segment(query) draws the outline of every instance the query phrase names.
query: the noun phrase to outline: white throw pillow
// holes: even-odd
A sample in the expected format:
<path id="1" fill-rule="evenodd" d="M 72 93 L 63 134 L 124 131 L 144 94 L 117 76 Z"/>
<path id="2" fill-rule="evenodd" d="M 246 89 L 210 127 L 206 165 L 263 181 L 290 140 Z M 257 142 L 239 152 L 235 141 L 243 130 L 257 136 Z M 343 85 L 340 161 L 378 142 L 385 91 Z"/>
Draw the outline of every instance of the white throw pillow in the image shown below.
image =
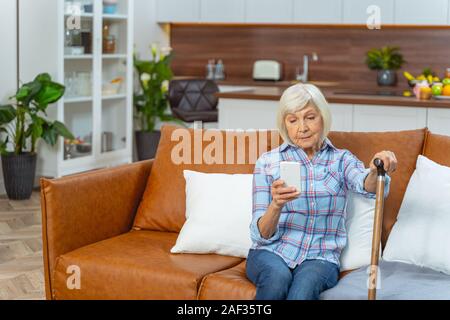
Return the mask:
<path id="1" fill-rule="evenodd" d="M 343 271 L 357 269 L 361 267 L 370 265 L 372 244 L 375 204 L 375 199 L 367 198 L 359 194 L 349 191 L 347 196 L 346 213 L 346 227 L 348 239 L 346 247 L 342 251 L 340 259 L 341 266 L 339 270 Z"/>
<path id="2" fill-rule="evenodd" d="M 181 230 L 175 246 L 171 249 L 171 253 L 196 253 L 203 254 L 214 253 L 222 255 L 234 256 L 246 258 L 252 244 L 249 229 L 252 217 L 252 188 L 253 174 L 209 174 L 184 170 L 184 175 L 186 182 L 186 221 Z"/>
<path id="3" fill-rule="evenodd" d="M 450 168 L 438 164 L 423 156 L 419 156 L 417 162 L 415 171 L 410 180 L 396 221 L 389 236 L 383 255 L 384 260 L 402 262 L 429 268 L 449 274 L 450 273 Z"/>

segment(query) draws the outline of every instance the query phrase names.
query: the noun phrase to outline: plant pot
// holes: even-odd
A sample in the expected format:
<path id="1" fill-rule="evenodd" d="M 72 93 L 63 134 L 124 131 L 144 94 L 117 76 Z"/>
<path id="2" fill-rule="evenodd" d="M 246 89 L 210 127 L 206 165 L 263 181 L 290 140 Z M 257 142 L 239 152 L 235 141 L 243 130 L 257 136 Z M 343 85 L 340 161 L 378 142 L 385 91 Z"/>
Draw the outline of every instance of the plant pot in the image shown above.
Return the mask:
<path id="1" fill-rule="evenodd" d="M 397 76 L 395 71 L 393 70 L 382 70 L 378 71 L 377 79 L 378 85 L 383 86 L 395 86 L 397 82 Z"/>
<path id="2" fill-rule="evenodd" d="M 156 153 L 161 135 L 160 131 L 147 132 L 145 131 L 135 131 L 138 160 L 141 161 L 155 158 Z"/>
<path id="3" fill-rule="evenodd" d="M 23 200 L 30 199 L 33 190 L 35 177 L 37 156 L 36 153 L 25 153 L 18 155 L 11 153 L 12 154 L 2 155 L 2 165 L 5 188 L 9 199 L 14 200 Z"/>

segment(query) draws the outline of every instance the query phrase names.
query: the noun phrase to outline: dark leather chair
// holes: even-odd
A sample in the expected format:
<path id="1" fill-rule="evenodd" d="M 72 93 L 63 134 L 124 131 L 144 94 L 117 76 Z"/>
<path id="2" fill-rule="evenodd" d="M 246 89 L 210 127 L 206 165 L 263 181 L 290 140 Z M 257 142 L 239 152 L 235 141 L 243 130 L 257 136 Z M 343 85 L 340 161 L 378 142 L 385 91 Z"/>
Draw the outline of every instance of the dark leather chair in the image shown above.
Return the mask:
<path id="1" fill-rule="evenodd" d="M 218 122 L 218 109 L 217 111 L 218 98 L 214 95 L 220 90 L 214 81 L 202 79 L 186 79 L 184 80 L 172 80 L 169 85 L 169 103 L 173 116 L 185 122 Z"/>

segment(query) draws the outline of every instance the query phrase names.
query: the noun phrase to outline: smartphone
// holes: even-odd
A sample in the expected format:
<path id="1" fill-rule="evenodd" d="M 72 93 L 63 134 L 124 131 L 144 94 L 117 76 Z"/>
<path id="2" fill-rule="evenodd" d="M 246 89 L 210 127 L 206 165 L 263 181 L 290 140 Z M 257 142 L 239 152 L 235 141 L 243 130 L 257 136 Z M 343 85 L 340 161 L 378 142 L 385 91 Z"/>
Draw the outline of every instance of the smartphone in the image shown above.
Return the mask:
<path id="1" fill-rule="evenodd" d="M 300 163 L 296 162 L 285 161 L 281 161 L 280 164 L 280 179 L 284 181 L 286 187 L 295 187 L 299 193 L 300 191 L 301 193 L 301 167 Z"/>

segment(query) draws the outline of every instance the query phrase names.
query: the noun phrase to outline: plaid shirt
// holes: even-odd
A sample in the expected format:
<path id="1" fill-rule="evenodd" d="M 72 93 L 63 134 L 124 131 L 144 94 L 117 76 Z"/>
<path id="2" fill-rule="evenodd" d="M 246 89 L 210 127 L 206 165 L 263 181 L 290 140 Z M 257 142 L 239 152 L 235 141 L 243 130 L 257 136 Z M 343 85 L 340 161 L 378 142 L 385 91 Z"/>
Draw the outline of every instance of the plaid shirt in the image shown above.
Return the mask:
<path id="1" fill-rule="evenodd" d="M 252 249 L 263 249 L 268 250 L 280 256 L 291 269 L 308 259 L 322 259 L 340 265 L 340 255 L 347 242 L 347 234 L 345 224 L 346 195 L 349 190 L 374 199 L 376 194 L 365 192 L 364 187 L 364 181 L 370 170 L 365 168 L 363 163 L 347 150 L 340 150 L 334 147 L 330 141 L 326 139 L 321 149 L 310 162 L 303 149 L 284 143 L 277 148 L 262 155 L 256 163 L 254 171 L 253 186 L 253 218 L 250 226 L 251 236 L 253 242 Z M 273 182 L 280 179 L 280 161 L 295 161 L 301 163 L 301 176 L 302 190 L 299 198 L 285 204 L 281 212 L 279 222 L 275 233 L 270 239 L 266 239 L 261 236 L 257 223 L 260 217 L 264 215 L 272 200 L 271 191 L 271 186 Z M 390 177 L 386 176 L 385 197 L 389 191 Z"/>

